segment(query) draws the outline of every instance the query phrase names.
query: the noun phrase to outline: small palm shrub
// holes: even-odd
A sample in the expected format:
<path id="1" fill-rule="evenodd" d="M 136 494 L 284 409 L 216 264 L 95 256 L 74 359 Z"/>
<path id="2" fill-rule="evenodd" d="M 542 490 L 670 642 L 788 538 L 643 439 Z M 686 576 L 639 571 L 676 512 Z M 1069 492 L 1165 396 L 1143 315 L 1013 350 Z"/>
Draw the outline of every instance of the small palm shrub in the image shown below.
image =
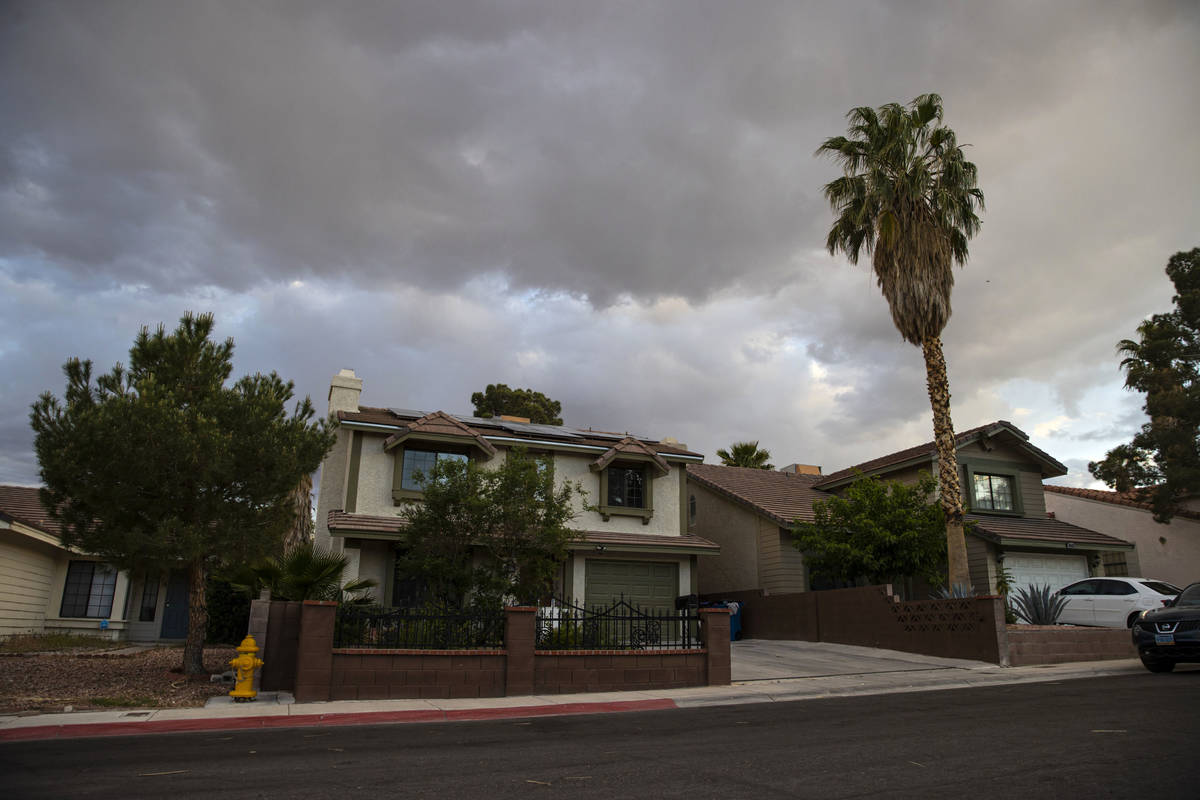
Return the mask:
<path id="1" fill-rule="evenodd" d="M 1054 595 L 1048 584 L 1037 586 L 1030 583 L 1027 588 L 1018 588 L 1016 596 L 1012 601 L 1013 608 L 1017 615 L 1029 624 L 1036 625 L 1051 625 L 1055 624 L 1066 604 L 1066 598 Z"/>

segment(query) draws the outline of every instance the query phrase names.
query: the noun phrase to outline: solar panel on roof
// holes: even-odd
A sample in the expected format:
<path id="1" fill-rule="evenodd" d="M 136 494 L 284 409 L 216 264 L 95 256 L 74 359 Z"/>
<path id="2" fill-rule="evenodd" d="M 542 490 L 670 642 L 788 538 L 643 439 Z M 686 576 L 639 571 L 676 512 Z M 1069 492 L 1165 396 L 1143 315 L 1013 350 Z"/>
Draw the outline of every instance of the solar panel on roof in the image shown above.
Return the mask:
<path id="1" fill-rule="evenodd" d="M 500 419 L 492 422 L 505 430 L 521 435 L 550 436 L 565 438 L 580 438 L 566 427 L 532 423 L 523 423 Z"/>
<path id="2" fill-rule="evenodd" d="M 426 416 L 427 412 L 412 409 L 394 408 L 389 407 L 388 411 L 397 416 L 404 417 L 420 418 Z"/>

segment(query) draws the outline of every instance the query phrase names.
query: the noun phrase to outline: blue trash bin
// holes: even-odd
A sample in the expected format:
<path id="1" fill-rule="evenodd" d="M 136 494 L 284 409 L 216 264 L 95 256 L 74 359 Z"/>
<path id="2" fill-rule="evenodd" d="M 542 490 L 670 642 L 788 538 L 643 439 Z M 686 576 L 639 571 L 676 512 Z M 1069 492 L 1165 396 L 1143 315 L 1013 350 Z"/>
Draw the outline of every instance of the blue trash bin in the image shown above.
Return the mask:
<path id="1" fill-rule="evenodd" d="M 730 612 L 730 642 L 741 639 L 742 615 L 743 604 L 735 601 L 705 601 L 699 605 L 704 608 L 727 608 Z"/>
<path id="2" fill-rule="evenodd" d="M 736 641 L 740 639 L 742 635 L 742 612 L 744 605 L 738 602 L 728 601 L 725 605 L 730 611 L 730 641 Z"/>

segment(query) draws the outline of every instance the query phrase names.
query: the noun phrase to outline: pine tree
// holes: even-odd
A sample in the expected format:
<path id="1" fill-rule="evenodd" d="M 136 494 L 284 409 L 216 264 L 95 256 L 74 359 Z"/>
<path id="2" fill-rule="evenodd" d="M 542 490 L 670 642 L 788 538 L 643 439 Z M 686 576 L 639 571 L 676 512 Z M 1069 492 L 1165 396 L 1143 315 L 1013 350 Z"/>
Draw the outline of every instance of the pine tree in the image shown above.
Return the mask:
<path id="1" fill-rule="evenodd" d="M 205 591 L 207 577 L 214 568 L 255 561 L 278 551 L 295 515 L 294 491 L 303 476 L 315 471 L 334 439 L 325 422 L 313 422 L 314 410 L 306 397 L 289 415 L 285 408 L 293 396 L 293 384 L 275 374 L 246 376 L 229 386 L 234 341 L 212 342 L 213 316 L 188 314 L 173 333 L 143 328 L 132 345 L 128 369 L 119 364 L 93 381 L 91 362 L 74 358 L 63 365 L 68 384 L 62 400 L 46 391 L 33 406 L 31 418 L 46 510 L 61 522 L 64 545 L 99 557 L 123 569 L 150 571 L 186 566 L 190 572 L 189 625 L 183 654 L 185 674 L 203 674 L 203 647 L 207 617 Z"/>
<path id="2" fill-rule="evenodd" d="M 1150 420 L 1129 442 L 1110 450 L 1102 461 L 1088 464 L 1092 475 L 1121 492 L 1137 492 L 1153 505 L 1156 522 L 1169 522 L 1184 497 L 1200 494 L 1200 383 L 1197 379 L 1200 366 L 1200 247 L 1187 252 L 1179 252 L 1171 257 L 1165 270 L 1176 289 L 1173 312 L 1153 315 L 1138 326 L 1139 341 L 1122 340 L 1117 350 L 1125 356 L 1121 364 L 1126 373 L 1125 387 L 1146 394 L 1143 409 Z"/>

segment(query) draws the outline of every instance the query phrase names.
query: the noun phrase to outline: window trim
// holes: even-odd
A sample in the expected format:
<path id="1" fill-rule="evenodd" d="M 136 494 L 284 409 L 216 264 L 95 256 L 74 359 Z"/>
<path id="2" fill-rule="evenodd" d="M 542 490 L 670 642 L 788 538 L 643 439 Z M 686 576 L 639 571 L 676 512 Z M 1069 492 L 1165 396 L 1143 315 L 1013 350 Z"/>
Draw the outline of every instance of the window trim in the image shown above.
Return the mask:
<path id="1" fill-rule="evenodd" d="M 596 507 L 604 521 L 608 522 L 612 516 L 640 517 L 645 526 L 653 516 L 653 487 L 654 475 L 649 463 L 638 460 L 615 459 L 599 471 L 600 483 L 599 497 L 602 503 Z M 638 508 L 607 505 L 609 484 L 609 471 L 614 468 L 640 471 L 643 477 L 643 506 Z"/>
<path id="2" fill-rule="evenodd" d="M 1021 488 L 1021 467 L 1011 462 L 994 461 L 985 459 L 966 458 L 959 460 L 963 470 L 963 480 L 966 490 L 963 494 L 967 512 L 988 515 L 1020 517 L 1024 516 L 1024 505 Z M 1011 481 L 1013 506 L 1012 510 L 983 508 L 977 507 L 975 493 L 975 475 L 1007 478 Z"/>
<path id="3" fill-rule="evenodd" d="M 156 618 L 159 595 L 160 576 L 156 571 L 152 575 L 148 573 L 143 580 L 143 584 L 139 607 L 138 622 L 154 622 Z"/>
<path id="4" fill-rule="evenodd" d="M 59 617 L 71 619 L 110 619 L 115 600 L 118 572 L 115 568 L 102 562 L 87 560 L 71 560 L 68 564 L 67 574 L 64 581 Z M 77 565 L 90 565 L 90 573 L 87 579 L 87 594 L 83 606 L 83 614 L 66 612 L 78 610 L 79 603 L 77 598 L 73 598 L 73 605 L 68 609 L 68 592 L 71 588 L 72 572 L 77 569 Z M 100 586 L 101 591 L 98 596 L 97 614 L 89 613 L 94 601 L 96 589 L 96 580 L 102 569 L 107 569 L 106 575 L 111 576 L 111 590 L 107 596 L 107 605 L 102 605 L 105 598 L 104 586 L 110 582 L 105 580 Z"/>
<path id="5" fill-rule="evenodd" d="M 459 437 L 435 438 L 425 439 L 413 439 L 395 448 L 394 468 L 392 490 L 393 505 L 398 506 L 410 501 L 423 499 L 425 491 L 403 487 L 404 461 L 407 451 L 431 452 L 442 454 L 464 456 L 469 463 L 474 457 L 469 446 L 465 445 Z"/>

